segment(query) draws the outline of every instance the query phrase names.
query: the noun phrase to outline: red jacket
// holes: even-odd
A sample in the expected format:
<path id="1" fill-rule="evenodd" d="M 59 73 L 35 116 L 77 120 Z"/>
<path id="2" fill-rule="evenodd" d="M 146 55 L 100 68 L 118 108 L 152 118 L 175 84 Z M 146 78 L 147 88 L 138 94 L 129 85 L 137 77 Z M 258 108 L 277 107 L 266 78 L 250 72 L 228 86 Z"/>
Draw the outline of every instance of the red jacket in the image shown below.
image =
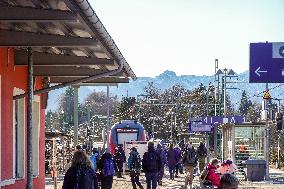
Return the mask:
<path id="1" fill-rule="evenodd" d="M 207 168 L 209 171 L 208 175 L 207 176 L 207 180 L 211 181 L 212 185 L 217 186 L 219 189 L 220 187 L 220 176 L 217 172 L 216 174 L 216 170 L 217 168 L 216 167 L 210 164 L 208 164 Z"/>

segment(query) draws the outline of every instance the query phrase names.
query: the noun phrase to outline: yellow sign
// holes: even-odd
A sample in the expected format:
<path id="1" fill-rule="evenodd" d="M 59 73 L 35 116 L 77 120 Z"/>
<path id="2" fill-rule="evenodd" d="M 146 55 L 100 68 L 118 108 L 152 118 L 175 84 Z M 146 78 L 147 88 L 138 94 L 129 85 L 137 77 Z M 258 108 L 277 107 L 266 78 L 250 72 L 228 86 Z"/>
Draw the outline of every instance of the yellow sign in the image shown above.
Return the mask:
<path id="1" fill-rule="evenodd" d="M 265 91 L 264 91 L 263 95 L 263 99 L 269 100 L 270 98 L 271 100 L 271 96 L 268 90 L 267 90 Z"/>

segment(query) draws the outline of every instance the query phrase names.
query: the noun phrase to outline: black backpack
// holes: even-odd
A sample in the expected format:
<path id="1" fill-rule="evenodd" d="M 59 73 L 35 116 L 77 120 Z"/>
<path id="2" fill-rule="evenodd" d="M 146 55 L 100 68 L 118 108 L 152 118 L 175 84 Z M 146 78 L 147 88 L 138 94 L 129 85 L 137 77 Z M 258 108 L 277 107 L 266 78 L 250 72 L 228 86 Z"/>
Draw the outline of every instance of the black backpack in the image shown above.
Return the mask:
<path id="1" fill-rule="evenodd" d="M 189 148 L 189 149 L 186 150 L 186 161 L 188 164 L 195 165 L 196 163 L 196 154 L 195 150 Z"/>
<path id="2" fill-rule="evenodd" d="M 77 170 L 76 177 L 76 184 L 74 189 L 92 189 L 97 188 L 96 183 L 96 176 L 93 170 L 93 169 L 80 166 L 79 165 Z"/>
<path id="3" fill-rule="evenodd" d="M 159 158 L 157 153 L 155 152 L 146 152 L 147 154 L 145 159 L 146 165 L 146 170 L 149 172 L 154 172 L 158 171 L 158 162 Z"/>
<path id="4" fill-rule="evenodd" d="M 197 154 L 198 152 L 198 156 L 203 157 L 205 157 L 207 155 L 207 151 L 205 147 L 201 148 L 199 146 L 198 150 Z"/>

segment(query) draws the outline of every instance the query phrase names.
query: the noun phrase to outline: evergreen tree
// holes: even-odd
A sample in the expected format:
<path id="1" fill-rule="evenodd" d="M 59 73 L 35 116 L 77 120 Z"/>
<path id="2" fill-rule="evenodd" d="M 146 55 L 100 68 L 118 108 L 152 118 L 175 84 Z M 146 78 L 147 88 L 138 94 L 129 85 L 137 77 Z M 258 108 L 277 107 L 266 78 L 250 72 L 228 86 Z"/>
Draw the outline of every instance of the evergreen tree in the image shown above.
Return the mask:
<path id="1" fill-rule="evenodd" d="M 240 105 L 239 110 L 242 115 L 247 115 L 249 109 L 252 105 L 251 99 L 250 101 L 247 96 L 246 91 L 243 91 L 242 94 L 241 102 Z"/>
<path id="2" fill-rule="evenodd" d="M 74 123 L 74 112 L 73 114 L 74 106 L 74 91 L 73 87 L 70 86 L 65 89 L 64 93 L 60 96 L 59 101 L 59 107 L 57 113 L 58 111 L 59 117 L 59 124 L 60 124 L 63 131 L 64 131 L 67 129 L 71 128 L 71 127 Z"/>

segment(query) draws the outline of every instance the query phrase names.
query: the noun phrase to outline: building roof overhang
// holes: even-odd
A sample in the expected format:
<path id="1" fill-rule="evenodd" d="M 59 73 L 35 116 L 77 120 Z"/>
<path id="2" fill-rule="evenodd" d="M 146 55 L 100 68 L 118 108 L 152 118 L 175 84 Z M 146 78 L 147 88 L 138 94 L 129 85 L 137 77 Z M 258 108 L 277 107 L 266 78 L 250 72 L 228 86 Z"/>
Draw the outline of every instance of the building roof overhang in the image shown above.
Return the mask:
<path id="1" fill-rule="evenodd" d="M 11 0 L 0 2 L 0 47 L 15 47 L 15 66 L 27 66 L 28 58 L 27 47 L 32 47 L 34 64 L 33 69 L 34 76 L 43 76 L 50 83 L 66 83 L 82 79 L 84 85 L 97 83 L 98 85 L 109 84 L 127 83 L 131 79 L 136 79 L 136 76 L 128 64 L 113 40 L 99 19 L 87 0 L 44 0 Z M 120 68 L 120 64 L 123 66 L 118 73 L 111 75 L 104 74 Z M 94 76 L 101 74 L 102 77 L 89 80 L 85 78 Z"/>

